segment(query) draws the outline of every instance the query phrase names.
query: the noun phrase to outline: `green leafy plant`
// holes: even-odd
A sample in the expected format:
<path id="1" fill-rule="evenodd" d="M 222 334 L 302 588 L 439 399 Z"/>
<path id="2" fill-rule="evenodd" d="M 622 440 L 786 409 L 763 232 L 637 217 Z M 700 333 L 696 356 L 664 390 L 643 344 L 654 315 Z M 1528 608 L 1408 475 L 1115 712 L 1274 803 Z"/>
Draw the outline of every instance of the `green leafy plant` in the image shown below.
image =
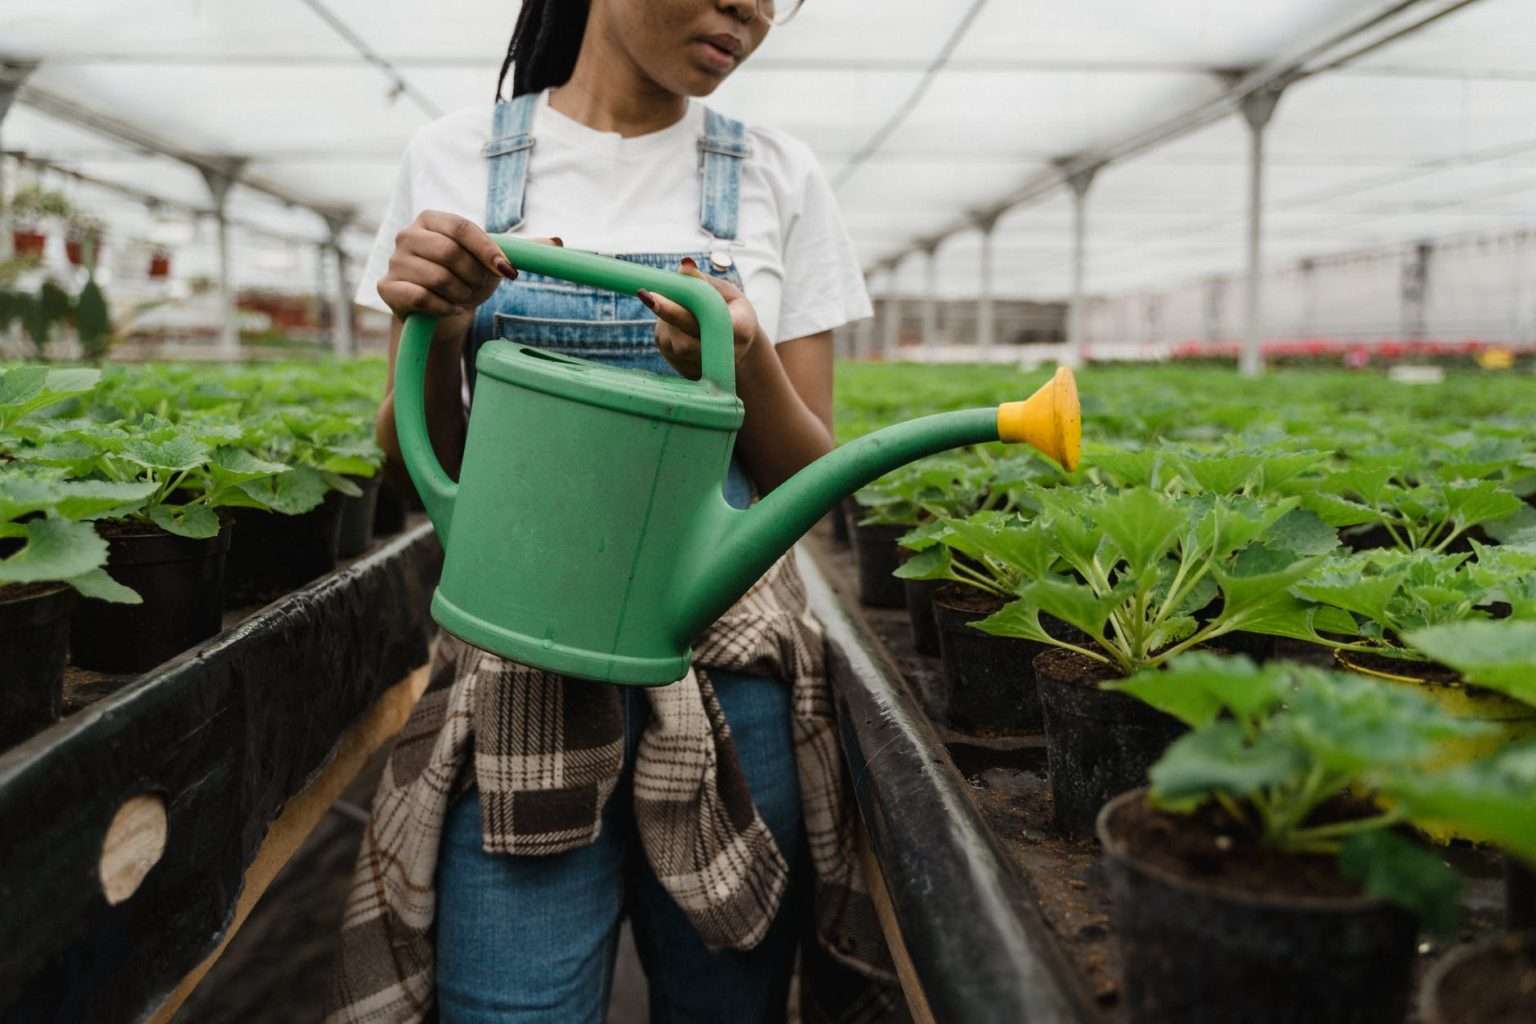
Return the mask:
<path id="1" fill-rule="evenodd" d="M 1332 612 L 1327 621 L 1328 631 L 1340 638 L 1315 634 L 1306 640 L 1345 651 L 1359 651 L 1410 660 L 1423 660 L 1419 654 L 1402 642 L 1404 634 L 1424 627 L 1490 617 L 1487 607 L 1502 596 L 1507 577 L 1496 569 L 1496 558 L 1483 565 L 1468 562 L 1469 554 L 1447 555 L 1424 551 L 1374 550 L 1328 561 L 1294 584 L 1293 593 Z"/>
<path id="2" fill-rule="evenodd" d="M 68 420 L 38 435 L 44 443 L 14 452 L 17 459 L 36 465 L 50 467 L 74 479 L 152 485 L 142 507 L 122 510 L 121 518 L 150 523 L 179 536 L 202 539 L 216 536 L 222 527 L 216 510 L 222 507 L 270 507 L 264 503 L 257 485 L 290 472 L 287 465 L 266 460 L 226 442 L 240 434 L 236 426 L 216 422 L 176 424 L 149 415 L 135 422 L 102 424 L 88 419 Z"/>
<path id="3" fill-rule="evenodd" d="M 91 392 L 100 380 L 100 371 L 92 369 L 59 369 L 33 365 L 0 368 L 0 435 L 4 433 L 28 415 Z"/>
<path id="4" fill-rule="evenodd" d="M 1524 503 L 1503 480 L 1477 478 L 1471 475 L 1479 470 L 1491 472 L 1512 463 L 1512 459 L 1494 460 L 1485 464 L 1446 464 L 1433 471 L 1422 460 L 1402 451 L 1378 456 L 1356 458 L 1351 465 L 1310 482 L 1304 504 L 1335 527 L 1381 526 L 1399 549 L 1442 552 L 1473 527 L 1506 518 L 1520 511 Z"/>
<path id="5" fill-rule="evenodd" d="M 1060 489 L 1040 492 L 1042 512 L 1028 531 L 1007 538 L 1013 549 L 996 555 L 1021 567 L 1014 601 L 975 626 L 988 633 L 1031 639 L 1070 650 L 1129 674 L 1141 668 L 1157 666 L 1182 651 L 1237 630 L 1292 636 L 1311 634 L 1318 626 L 1318 611 L 1290 594 L 1290 587 L 1317 567 L 1320 556 L 1338 542 L 1331 529 L 1296 509 L 1296 499 L 1273 502 L 1213 495 L 1179 497 L 1139 486 L 1116 493 Z M 1093 640 L 1090 648 L 1052 637 L 1041 624 L 1042 612 L 1075 627 Z M 1068 571 L 1041 571 L 1055 560 Z"/>
<path id="6" fill-rule="evenodd" d="M 1290 853 L 1337 856 L 1342 875 L 1360 881 L 1368 894 L 1401 903 L 1442 935 L 1454 928 L 1457 906 L 1457 880 L 1439 858 L 1391 829 L 1412 819 L 1418 806 L 1406 798 L 1408 781 L 1423 777 L 1445 743 L 1485 731 L 1485 725 L 1453 717 L 1416 692 L 1376 681 L 1284 663 L 1257 667 L 1244 658 L 1193 654 L 1158 672 L 1146 672 L 1116 687 L 1187 723 L 1192 731 L 1176 741 L 1149 772 L 1151 803 L 1172 813 L 1188 813 L 1214 800 L 1237 828 L 1250 833 L 1262 845 Z M 1460 800 L 1437 806 L 1437 811 L 1457 820 L 1471 816 L 1476 808 L 1472 783 L 1463 781 Z M 1376 794 L 1386 801 L 1385 810 L 1357 798 Z M 1488 786 L 1478 798 L 1490 798 L 1500 790 Z"/>
<path id="7" fill-rule="evenodd" d="M 0 477 L 0 540 L 21 542 L 18 549 L 0 561 L 0 585 L 54 582 L 67 583 L 85 596 L 118 603 L 141 603 L 138 594 L 113 580 L 105 571 L 109 547 L 87 519 L 140 507 L 153 489 L 151 484 L 66 481 L 22 474 L 13 470 Z"/>

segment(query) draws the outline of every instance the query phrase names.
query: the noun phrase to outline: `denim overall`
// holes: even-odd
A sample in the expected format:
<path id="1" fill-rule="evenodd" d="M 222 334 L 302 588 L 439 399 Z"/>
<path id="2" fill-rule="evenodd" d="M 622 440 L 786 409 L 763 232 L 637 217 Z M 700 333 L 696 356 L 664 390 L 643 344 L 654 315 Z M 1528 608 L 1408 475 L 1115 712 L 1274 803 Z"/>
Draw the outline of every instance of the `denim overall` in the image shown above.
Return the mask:
<path id="1" fill-rule="evenodd" d="M 656 318 L 637 297 L 571 283 L 521 270 L 516 281 L 503 281 L 491 299 L 479 308 L 465 349 L 466 373 L 472 396 L 474 384 L 474 360 L 482 344 L 495 337 L 613 365 L 678 376 L 655 345 Z M 624 261 L 675 272 L 684 257 L 690 257 L 703 272 L 729 281 L 740 289 L 742 282 L 730 254 L 736 240 L 742 162 L 748 153 L 745 125 L 706 110 L 705 134 L 699 141 L 701 185 L 700 227 L 715 240 L 706 252 L 611 254 Z M 489 233 L 515 233 L 523 222 L 529 158 L 535 143 L 530 128 L 540 95 L 528 93 L 496 106 L 492 139 L 484 149 L 490 165 L 486 228 Z M 724 490 L 727 502 L 742 509 L 749 505 L 753 487 L 738 460 L 732 458 Z"/>
<path id="2" fill-rule="evenodd" d="M 593 845 L 550 857 L 515 857 L 483 851 L 477 788 L 449 807 L 437 867 L 437 995 L 440 1024 L 602 1024 L 609 995 L 621 921 L 627 914 L 649 983 L 651 1021 L 729 1020 L 734 1024 L 782 1021 L 809 876 L 793 742 L 789 686 L 781 681 L 715 670 L 710 674 L 755 804 L 791 867 L 791 881 L 778 916 L 763 941 L 750 952 L 710 952 L 648 866 L 633 819 L 631 765 L 650 710 L 642 687 L 622 687 L 625 721 L 625 768 L 603 811 L 601 833 Z M 473 396 L 475 355 L 487 340 L 501 338 L 636 370 L 675 375 L 655 345 L 656 318 L 638 299 L 520 270 L 517 280 L 503 283 L 477 313 L 466 349 L 466 376 Z M 622 259 L 671 272 L 689 255 L 704 272 L 741 284 L 729 254 L 736 238 L 741 168 L 747 153 L 745 126 L 709 111 L 699 147 L 702 194 L 700 225 L 713 241 L 705 252 L 614 254 Z M 490 165 L 486 228 L 492 233 L 515 232 L 522 223 L 537 94 L 526 94 L 496 106 L 491 140 L 484 149 Z M 725 485 L 725 500 L 744 509 L 752 499 L 752 483 L 734 458 Z"/>

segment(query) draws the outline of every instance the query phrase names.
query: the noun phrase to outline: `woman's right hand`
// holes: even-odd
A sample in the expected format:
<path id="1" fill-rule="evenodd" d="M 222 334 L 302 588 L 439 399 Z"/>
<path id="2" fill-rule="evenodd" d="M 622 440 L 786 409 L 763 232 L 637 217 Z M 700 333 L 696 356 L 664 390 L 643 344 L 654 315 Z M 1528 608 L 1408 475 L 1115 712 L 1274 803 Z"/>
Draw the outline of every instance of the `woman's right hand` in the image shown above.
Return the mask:
<path id="1" fill-rule="evenodd" d="M 467 316 L 492 296 L 502 279 L 515 280 L 517 272 L 497 245 L 482 228 L 457 214 L 426 210 L 396 236 L 395 248 L 385 274 L 380 279 L 376 290 L 399 320 L 415 312 L 445 318 Z"/>

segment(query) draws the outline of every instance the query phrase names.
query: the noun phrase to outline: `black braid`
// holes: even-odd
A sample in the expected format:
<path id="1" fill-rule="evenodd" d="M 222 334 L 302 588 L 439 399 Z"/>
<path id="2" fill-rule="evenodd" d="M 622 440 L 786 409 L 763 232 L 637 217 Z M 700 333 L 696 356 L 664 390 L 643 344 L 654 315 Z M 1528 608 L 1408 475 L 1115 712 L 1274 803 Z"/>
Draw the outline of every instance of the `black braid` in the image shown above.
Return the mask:
<path id="1" fill-rule="evenodd" d="M 571 76 L 581 45 L 589 10 L 589 0 L 524 0 L 498 80 L 496 95 L 498 101 L 509 70 L 513 78 L 512 96 L 516 96 L 563 84 Z"/>

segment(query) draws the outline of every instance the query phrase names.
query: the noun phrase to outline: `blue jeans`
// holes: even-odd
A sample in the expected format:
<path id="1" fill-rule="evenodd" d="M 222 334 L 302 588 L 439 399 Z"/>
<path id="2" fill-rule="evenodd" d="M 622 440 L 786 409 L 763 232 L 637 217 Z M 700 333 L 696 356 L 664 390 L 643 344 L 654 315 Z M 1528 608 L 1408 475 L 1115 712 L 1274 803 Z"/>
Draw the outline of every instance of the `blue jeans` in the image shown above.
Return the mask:
<path id="1" fill-rule="evenodd" d="M 791 868 L 790 882 L 777 917 L 763 941 L 751 951 L 710 952 L 650 869 L 636 830 L 631 797 L 633 756 L 650 710 L 642 689 L 625 687 L 626 753 L 624 773 L 604 810 L 601 835 L 593 845 L 550 857 L 515 857 L 482 851 L 478 791 L 473 789 L 449 807 L 437 871 L 437 996 L 441 1024 L 601 1024 L 606 1012 L 621 921 L 628 914 L 650 991 L 650 1018 L 653 1023 L 727 1021 L 733 1024 L 782 1023 L 798 939 L 809 894 L 809 865 L 794 756 L 789 686 L 781 681 L 710 670 L 755 804 Z"/>

